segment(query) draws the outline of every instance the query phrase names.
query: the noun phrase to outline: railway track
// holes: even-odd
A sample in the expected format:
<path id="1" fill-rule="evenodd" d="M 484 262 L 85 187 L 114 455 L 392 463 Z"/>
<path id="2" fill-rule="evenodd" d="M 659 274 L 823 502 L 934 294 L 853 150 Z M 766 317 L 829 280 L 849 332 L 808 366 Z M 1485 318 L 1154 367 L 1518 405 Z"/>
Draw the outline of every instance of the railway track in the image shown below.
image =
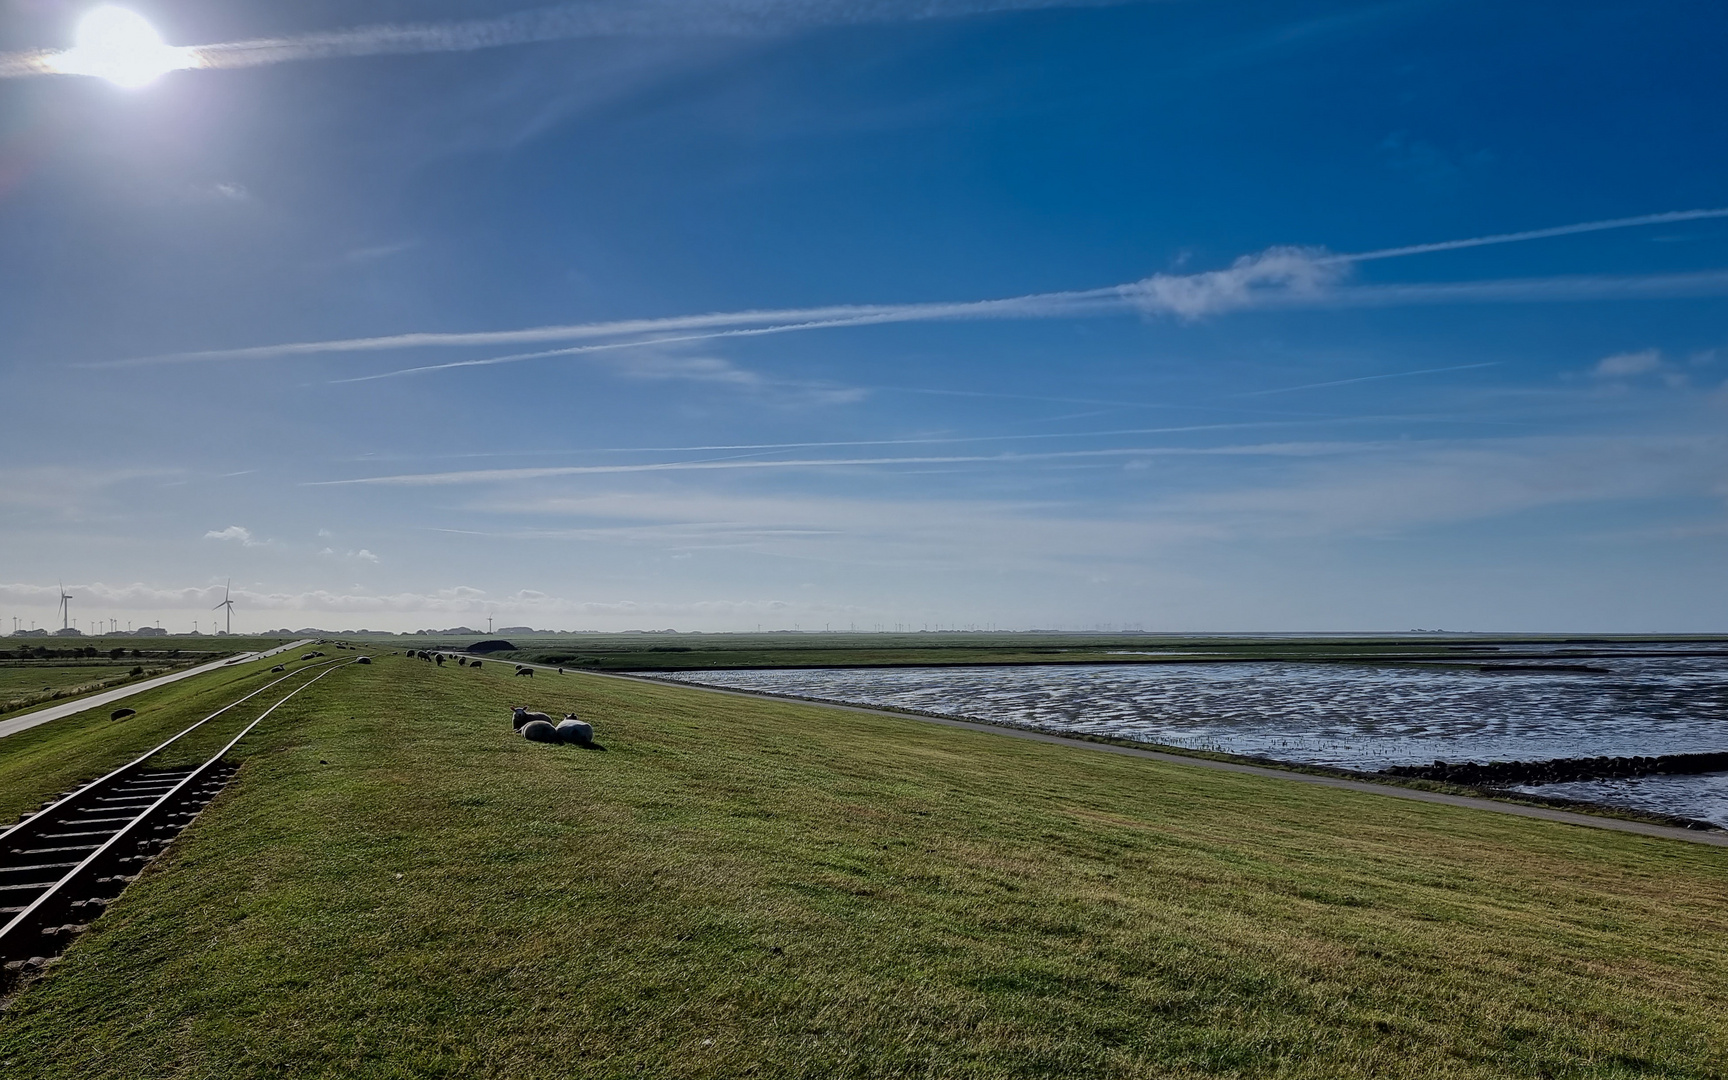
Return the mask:
<path id="1" fill-rule="evenodd" d="M 47 966 L 224 787 L 239 767 L 224 757 L 244 736 L 288 700 L 350 660 L 339 659 L 308 667 L 276 679 L 217 710 L 125 765 L 46 804 L 0 834 L 0 994 Z M 287 681 L 299 679 L 310 671 L 318 672 L 283 694 L 201 766 L 152 769 L 150 760 L 200 727 Z"/>

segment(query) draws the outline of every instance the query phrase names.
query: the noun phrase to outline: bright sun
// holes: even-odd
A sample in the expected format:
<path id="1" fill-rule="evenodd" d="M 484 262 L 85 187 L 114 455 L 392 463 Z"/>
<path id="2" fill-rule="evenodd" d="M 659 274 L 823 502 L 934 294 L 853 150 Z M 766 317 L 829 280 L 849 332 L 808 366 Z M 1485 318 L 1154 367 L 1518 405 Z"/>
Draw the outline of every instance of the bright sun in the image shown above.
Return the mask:
<path id="1" fill-rule="evenodd" d="M 168 71 L 197 65 L 192 48 L 167 46 L 153 26 L 138 13 L 113 5 L 103 5 L 88 12 L 80 21 L 76 31 L 74 48 L 49 58 L 48 64 L 59 73 L 99 77 L 129 89 L 145 86 Z"/>

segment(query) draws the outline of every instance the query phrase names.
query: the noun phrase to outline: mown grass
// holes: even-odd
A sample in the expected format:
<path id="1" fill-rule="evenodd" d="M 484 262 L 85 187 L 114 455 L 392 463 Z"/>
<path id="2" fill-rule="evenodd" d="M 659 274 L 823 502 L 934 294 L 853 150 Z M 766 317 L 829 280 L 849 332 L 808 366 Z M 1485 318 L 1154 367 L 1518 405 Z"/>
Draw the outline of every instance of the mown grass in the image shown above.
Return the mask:
<path id="1" fill-rule="evenodd" d="M 17 662 L 0 662 L 0 701 L 19 694 L 52 689 L 59 689 L 116 675 L 123 675 L 136 665 L 132 661 L 102 662 L 25 664 Z"/>
<path id="2" fill-rule="evenodd" d="M 20 812 L 33 809 L 46 798 L 111 771 L 245 693 L 279 677 L 268 672 L 282 657 L 235 665 L 143 692 L 116 704 L 97 706 L 0 739 L 0 825 L 9 824 Z M 242 707 L 200 730 L 155 763 L 167 765 L 206 758 L 257 714 Z M 121 707 L 134 709 L 137 715 L 120 721 L 110 721 L 111 712 Z M 292 670 L 311 665 L 291 661 L 286 665 Z M 255 699 L 254 703 L 275 700 L 267 694 Z"/>
<path id="3" fill-rule="evenodd" d="M 253 736 L 241 778 L 0 1022 L 0 1070 L 41 1077 L 1087 1076 L 1718 1076 L 1728 1069 L 1728 858 L 1719 850 L 1037 744 L 901 719 L 575 675 L 529 679 L 388 657 L 336 673 L 282 709 Z M 526 743 L 510 734 L 504 706 L 524 699 L 550 712 L 574 708 L 594 722 L 606 753 Z"/>

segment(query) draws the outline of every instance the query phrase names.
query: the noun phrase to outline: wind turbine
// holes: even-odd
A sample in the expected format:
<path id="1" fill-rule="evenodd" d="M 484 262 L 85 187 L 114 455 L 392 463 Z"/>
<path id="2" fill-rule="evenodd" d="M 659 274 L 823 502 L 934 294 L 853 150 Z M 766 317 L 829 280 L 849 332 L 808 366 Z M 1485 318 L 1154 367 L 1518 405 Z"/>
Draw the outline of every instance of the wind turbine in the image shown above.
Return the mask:
<path id="1" fill-rule="evenodd" d="M 66 592 L 62 581 L 60 586 L 59 609 L 63 619 L 63 630 L 69 629 L 69 603 L 72 598 L 70 594 Z"/>
<path id="2" fill-rule="evenodd" d="M 213 610 L 218 610 L 226 608 L 226 633 L 231 636 L 231 620 L 234 603 L 229 595 L 231 584 L 230 578 L 225 586 L 225 597 L 224 601 L 214 606 Z"/>

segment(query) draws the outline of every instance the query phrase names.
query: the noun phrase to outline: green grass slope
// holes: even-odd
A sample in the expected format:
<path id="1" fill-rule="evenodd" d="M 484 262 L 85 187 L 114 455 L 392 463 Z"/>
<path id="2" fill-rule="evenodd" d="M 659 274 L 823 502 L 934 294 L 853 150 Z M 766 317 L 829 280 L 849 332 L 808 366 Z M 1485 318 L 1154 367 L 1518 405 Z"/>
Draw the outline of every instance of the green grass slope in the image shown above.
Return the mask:
<path id="1" fill-rule="evenodd" d="M 386 656 L 373 666 L 342 669 L 281 709 L 250 740 L 241 777 L 53 969 L 0 1016 L 0 1074 L 36 1077 L 618 1077 L 1719 1076 L 1728 1070 L 1728 860 L 1720 850 L 1042 745 L 901 719 L 574 675 L 513 679 L 497 664 L 477 671 Z M 591 718 L 606 752 L 530 744 L 511 735 L 504 706 L 514 702 Z"/>

